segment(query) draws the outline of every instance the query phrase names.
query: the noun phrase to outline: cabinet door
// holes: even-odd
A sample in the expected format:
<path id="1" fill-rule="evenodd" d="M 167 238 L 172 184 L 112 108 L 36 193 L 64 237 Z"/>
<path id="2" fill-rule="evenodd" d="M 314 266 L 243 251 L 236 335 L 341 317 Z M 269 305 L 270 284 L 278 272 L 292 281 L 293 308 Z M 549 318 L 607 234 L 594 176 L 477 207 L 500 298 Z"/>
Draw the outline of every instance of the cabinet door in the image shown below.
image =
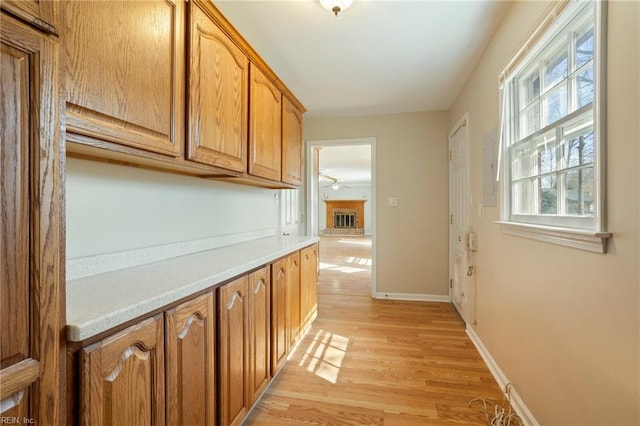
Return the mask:
<path id="1" fill-rule="evenodd" d="M 0 16 L 0 92 L 0 259 L 0 410 L 2 419 L 27 418 L 40 425 L 57 425 L 60 421 L 59 387 L 61 374 L 60 355 L 60 338 L 63 327 L 61 276 L 60 265 L 63 261 L 60 224 L 60 156 L 58 80 L 58 47 L 56 38 L 48 37 L 2 12 Z"/>
<path id="2" fill-rule="evenodd" d="M 219 318 L 218 325 L 219 329 L 220 395 L 219 411 L 222 425 L 241 424 L 251 405 L 249 387 L 249 282 L 248 277 L 244 276 L 219 288 L 218 299 L 219 306 L 218 311 Z"/>
<path id="3" fill-rule="evenodd" d="M 215 403 L 216 399 L 215 378 L 215 338 L 214 295 L 209 293 L 187 302 L 166 312 L 166 358 L 166 416 L 168 425 L 191 425 L 214 426 L 216 421 Z"/>
<path id="4" fill-rule="evenodd" d="M 62 2 L 64 28 L 62 29 L 65 51 L 67 101 L 66 108 L 66 124 L 67 132 L 177 157 L 182 153 L 184 134 L 184 32 L 184 0 L 159 0 L 95 1 L 71 0 Z"/>
<path id="5" fill-rule="evenodd" d="M 283 97 L 282 116 L 282 182 L 300 186 L 302 182 L 302 152 L 303 148 L 302 139 L 302 114 L 294 104 L 285 97 Z"/>
<path id="6" fill-rule="evenodd" d="M 259 69 L 252 65 L 250 69 L 250 143 L 249 174 L 279 182 L 281 178 L 281 95 L 278 89 L 266 77 Z"/>
<path id="7" fill-rule="evenodd" d="M 273 377 L 286 360 L 288 339 L 287 328 L 287 280 L 288 258 L 283 258 L 273 263 L 271 267 L 271 348 L 271 372 Z"/>
<path id="8" fill-rule="evenodd" d="M 287 346 L 288 350 L 297 343 L 300 333 L 301 318 L 300 313 L 301 304 L 300 293 L 300 252 L 296 251 L 287 257 L 287 275 L 286 279 L 287 285 L 287 308 L 286 312 L 287 334 L 288 342 Z"/>
<path id="9" fill-rule="evenodd" d="M 162 315 L 141 322 L 82 350 L 81 355 L 81 424 L 89 426 L 104 425 L 138 425 L 161 426 L 165 424 L 164 383 L 164 348 Z"/>
<path id="10" fill-rule="evenodd" d="M 271 327 L 270 306 L 271 301 L 270 296 L 270 268 L 267 266 L 249 275 L 250 302 L 250 349 L 251 355 L 250 360 L 251 382 L 251 403 L 256 401 L 269 383 L 271 377 L 270 348 L 270 331 Z"/>
<path id="11" fill-rule="evenodd" d="M 190 33 L 189 41 L 188 106 L 189 118 L 187 146 L 187 156 L 191 160 L 236 171 L 243 172 L 247 170 L 248 120 L 248 107 L 249 61 L 241 51 L 207 14 L 197 2 L 191 2 L 189 23 Z"/>
<path id="12" fill-rule="evenodd" d="M 301 258 L 300 262 L 301 272 L 301 320 L 304 327 L 307 327 L 314 318 L 317 312 L 317 284 L 318 258 L 317 243 L 301 250 Z"/>

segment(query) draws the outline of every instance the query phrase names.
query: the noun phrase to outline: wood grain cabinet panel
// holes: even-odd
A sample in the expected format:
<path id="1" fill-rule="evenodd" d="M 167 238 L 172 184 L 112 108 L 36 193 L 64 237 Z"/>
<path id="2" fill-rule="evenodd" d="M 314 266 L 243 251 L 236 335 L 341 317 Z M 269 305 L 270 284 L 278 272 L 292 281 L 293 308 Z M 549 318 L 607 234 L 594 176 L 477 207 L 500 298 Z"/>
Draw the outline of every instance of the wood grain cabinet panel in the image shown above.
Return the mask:
<path id="1" fill-rule="evenodd" d="M 61 241 L 60 216 L 60 192 L 61 187 L 58 86 L 59 41 L 1 12 L 0 17 L 0 87 L 2 94 L 0 102 L 0 325 L 0 393 L 2 418 L 27 418 L 40 425 L 56 425 L 60 423 L 59 389 L 62 372 L 60 363 L 61 337 L 64 319 L 62 301 L 64 296 L 60 266 L 64 258 Z"/>
<path id="2" fill-rule="evenodd" d="M 219 382 L 219 398 L 220 424 L 225 425 L 240 424 L 251 407 L 249 385 L 249 280 L 247 275 L 233 281 L 219 288 L 218 301 L 219 364 L 220 377 Z"/>
<path id="3" fill-rule="evenodd" d="M 190 37 L 188 84 L 188 124 L 187 155 L 190 160 L 239 172 L 247 171 L 249 61 L 243 53 L 212 19 L 206 6 L 201 6 L 199 2 L 193 0 L 190 4 L 189 23 Z"/>
<path id="4" fill-rule="evenodd" d="M 0 7 L 8 11 L 22 20 L 30 24 L 34 27 L 51 34 L 58 34 L 55 26 L 57 19 L 55 2 L 43 0 L 4 0 L 0 3 Z"/>
<path id="5" fill-rule="evenodd" d="M 81 353 L 81 383 L 82 393 L 80 409 L 81 424 L 89 426 L 104 425 L 138 425 L 161 426 L 165 425 L 164 382 L 164 345 L 162 316 L 160 315 L 143 321 L 97 343 L 83 349 Z"/>
<path id="6" fill-rule="evenodd" d="M 286 361 L 288 347 L 287 322 L 287 280 L 288 258 L 283 258 L 271 264 L 271 373 L 273 377 Z"/>
<path id="7" fill-rule="evenodd" d="M 249 275 L 250 297 L 250 366 L 251 378 L 250 382 L 251 390 L 251 405 L 255 402 L 266 388 L 271 378 L 270 345 L 270 336 L 271 324 L 270 307 L 271 303 L 270 292 L 271 288 L 270 283 L 270 266 L 265 266 Z"/>
<path id="8" fill-rule="evenodd" d="M 216 398 L 215 369 L 215 324 L 214 295 L 210 293 L 188 301 L 165 313 L 166 369 L 166 419 L 168 425 L 192 425 L 213 426 L 216 422 L 215 402 Z"/>
<path id="9" fill-rule="evenodd" d="M 282 182 L 288 183 L 294 185 L 301 185 L 302 181 L 303 148 L 302 137 L 302 113 L 289 99 L 283 96 L 282 111 Z"/>
<path id="10" fill-rule="evenodd" d="M 317 276 L 318 268 L 318 245 L 314 244 L 301 250 L 300 255 L 300 262 L 301 314 L 301 322 L 306 329 L 314 319 L 317 313 L 317 288 L 318 280 Z"/>
<path id="11" fill-rule="evenodd" d="M 68 133 L 142 149 L 175 157 L 182 155 L 184 135 L 184 88 L 185 84 L 184 19 L 185 2 L 180 0 L 159 0 L 95 1 L 71 0 L 61 2 L 64 26 L 61 30 L 65 45 L 64 58 L 66 73 L 66 127 Z"/>
<path id="12" fill-rule="evenodd" d="M 287 338 L 287 350 L 293 347 L 297 344 L 300 334 L 301 321 L 300 276 L 300 252 L 296 251 L 287 257 L 287 271 L 286 275 L 287 289 L 286 293 L 287 303 L 286 316 Z"/>
<path id="13" fill-rule="evenodd" d="M 276 87 L 257 67 L 250 65 L 250 113 L 249 117 L 250 127 L 250 139 L 249 174 L 279 182 L 281 178 L 282 141 L 281 128 L 281 104 L 282 100 L 280 91 Z"/>

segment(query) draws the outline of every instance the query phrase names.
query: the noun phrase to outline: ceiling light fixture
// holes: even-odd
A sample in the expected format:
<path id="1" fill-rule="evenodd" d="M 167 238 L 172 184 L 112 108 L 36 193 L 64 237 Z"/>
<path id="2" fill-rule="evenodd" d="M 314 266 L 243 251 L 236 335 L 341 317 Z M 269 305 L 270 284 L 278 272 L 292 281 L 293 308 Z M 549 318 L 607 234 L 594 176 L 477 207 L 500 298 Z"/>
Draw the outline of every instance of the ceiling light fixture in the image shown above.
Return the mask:
<path id="1" fill-rule="evenodd" d="M 320 4 L 326 9 L 334 13 L 337 18 L 339 12 L 343 11 L 350 7 L 354 0 L 319 0 Z"/>
<path id="2" fill-rule="evenodd" d="M 340 184 L 337 182 L 336 182 L 332 184 L 332 189 L 337 190 L 340 188 Z"/>

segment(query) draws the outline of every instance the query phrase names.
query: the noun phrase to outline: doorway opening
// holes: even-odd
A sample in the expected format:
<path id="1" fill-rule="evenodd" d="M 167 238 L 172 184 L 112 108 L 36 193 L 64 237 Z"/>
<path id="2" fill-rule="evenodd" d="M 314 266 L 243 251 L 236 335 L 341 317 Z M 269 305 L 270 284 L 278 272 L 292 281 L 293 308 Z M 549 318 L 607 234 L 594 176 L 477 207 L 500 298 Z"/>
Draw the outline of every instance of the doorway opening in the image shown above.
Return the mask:
<path id="1" fill-rule="evenodd" d="M 376 253 L 375 214 L 376 199 L 375 194 L 375 138 L 356 138 L 350 139 L 311 141 L 307 142 L 307 179 L 309 183 L 307 191 L 307 235 L 320 236 L 320 274 L 342 277 L 331 280 L 336 285 L 345 285 L 344 291 L 350 291 L 345 286 L 356 286 L 359 292 L 365 291 L 372 297 L 376 294 L 375 253 Z M 366 281 L 367 288 L 362 287 Z"/>

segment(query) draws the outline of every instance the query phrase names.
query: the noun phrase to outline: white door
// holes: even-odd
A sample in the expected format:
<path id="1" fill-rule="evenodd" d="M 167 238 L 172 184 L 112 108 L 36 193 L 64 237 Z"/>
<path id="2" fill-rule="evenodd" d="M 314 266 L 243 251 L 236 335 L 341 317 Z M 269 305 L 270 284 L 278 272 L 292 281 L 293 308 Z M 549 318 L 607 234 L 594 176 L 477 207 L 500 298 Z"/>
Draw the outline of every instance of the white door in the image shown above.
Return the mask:
<path id="1" fill-rule="evenodd" d="M 463 320 L 467 323 L 467 314 L 469 310 L 468 302 L 467 275 L 467 232 L 469 228 L 468 215 L 470 194 L 469 189 L 467 126 L 466 115 L 453 129 L 449 136 L 449 195 L 450 213 L 449 220 L 450 226 L 449 230 L 450 252 L 449 260 L 450 270 L 450 292 L 452 301 Z"/>

